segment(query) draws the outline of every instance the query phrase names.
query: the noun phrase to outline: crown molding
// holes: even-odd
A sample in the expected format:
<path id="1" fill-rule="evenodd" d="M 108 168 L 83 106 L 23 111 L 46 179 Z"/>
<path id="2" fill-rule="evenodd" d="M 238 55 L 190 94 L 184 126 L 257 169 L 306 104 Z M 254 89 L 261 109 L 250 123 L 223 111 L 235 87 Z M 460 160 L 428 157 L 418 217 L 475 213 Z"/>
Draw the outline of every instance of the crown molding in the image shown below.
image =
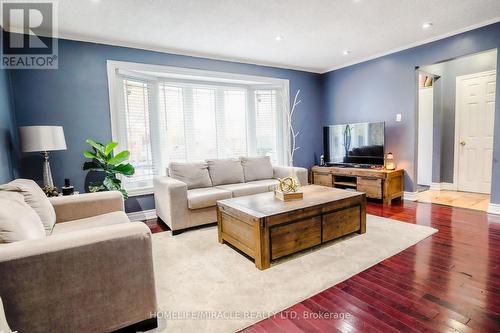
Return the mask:
<path id="1" fill-rule="evenodd" d="M 444 34 L 436 36 L 431 38 L 416 42 L 400 47 L 379 53 L 350 62 L 340 65 L 328 68 L 320 72 L 323 74 L 343 68 L 358 64 L 392 54 L 416 47 L 420 46 L 440 40 L 473 30 L 489 25 L 500 22 L 500 17 L 495 17 L 495 18 L 485 21 L 463 28 Z"/>

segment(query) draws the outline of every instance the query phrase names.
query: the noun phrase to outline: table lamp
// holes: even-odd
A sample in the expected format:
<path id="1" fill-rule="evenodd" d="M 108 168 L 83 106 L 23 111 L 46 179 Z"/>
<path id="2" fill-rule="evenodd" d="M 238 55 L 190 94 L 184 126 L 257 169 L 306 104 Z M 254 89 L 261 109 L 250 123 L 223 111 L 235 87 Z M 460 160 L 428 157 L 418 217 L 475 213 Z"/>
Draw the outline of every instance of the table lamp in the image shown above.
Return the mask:
<path id="1" fill-rule="evenodd" d="M 393 154 L 390 152 L 386 155 L 385 164 L 385 169 L 388 170 L 394 170 L 396 169 L 396 165 L 395 163 Z"/>
<path id="2" fill-rule="evenodd" d="M 63 128 L 60 126 L 25 126 L 19 128 L 22 151 L 25 152 L 41 152 L 44 159 L 43 166 L 43 185 L 53 188 L 54 186 L 49 161 L 48 151 L 65 150 L 67 149 Z"/>

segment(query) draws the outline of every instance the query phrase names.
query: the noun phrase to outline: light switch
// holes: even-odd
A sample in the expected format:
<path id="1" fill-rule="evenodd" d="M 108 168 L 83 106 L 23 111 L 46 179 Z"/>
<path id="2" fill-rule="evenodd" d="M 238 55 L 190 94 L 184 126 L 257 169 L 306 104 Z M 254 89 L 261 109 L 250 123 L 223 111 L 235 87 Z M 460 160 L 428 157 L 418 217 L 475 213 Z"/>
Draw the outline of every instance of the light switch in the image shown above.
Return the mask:
<path id="1" fill-rule="evenodd" d="M 396 122 L 401 122 L 402 120 L 402 114 L 396 114 Z"/>

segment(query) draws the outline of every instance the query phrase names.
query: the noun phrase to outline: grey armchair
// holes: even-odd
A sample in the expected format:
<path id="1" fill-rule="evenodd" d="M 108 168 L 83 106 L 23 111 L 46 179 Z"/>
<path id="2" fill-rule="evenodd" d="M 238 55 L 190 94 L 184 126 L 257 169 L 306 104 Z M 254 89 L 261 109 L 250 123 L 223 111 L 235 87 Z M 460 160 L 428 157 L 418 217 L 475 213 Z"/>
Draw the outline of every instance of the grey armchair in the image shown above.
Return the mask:
<path id="1" fill-rule="evenodd" d="M 119 192 L 102 192 L 50 199 L 56 213 L 56 223 L 51 234 L 44 238 L 19 241 L 0 245 L 0 296 L 3 300 L 7 321 L 12 330 L 22 332 L 107 332 L 134 325 L 156 327 L 154 314 L 157 309 L 152 254 L 151 235 L 149 228 L 141 222 L 131 223 L 123 210 L 123 198 Z"/>

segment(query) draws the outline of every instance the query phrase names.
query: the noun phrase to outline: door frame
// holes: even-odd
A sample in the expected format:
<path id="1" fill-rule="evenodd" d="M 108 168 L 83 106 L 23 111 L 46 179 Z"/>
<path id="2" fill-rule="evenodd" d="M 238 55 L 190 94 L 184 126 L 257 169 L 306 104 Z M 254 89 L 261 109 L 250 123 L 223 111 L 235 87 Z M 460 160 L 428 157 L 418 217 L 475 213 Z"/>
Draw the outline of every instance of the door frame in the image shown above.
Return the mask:
<path id="1" fill-rule="evenodd" d="M 460 137 L 460 125 L 459 127 L 460 121 L 461 105 L 459 102 L 459 97 L 461 97 L 462 91 L 460 84 L 462 80 L 476 78 L 491 75 L 497 75 L 497 69 L 493 70 L 481 72 L 472 74 L 457 76 L 456 79 L 456 85 L 455 108 L 455 131 L 454 154 L 454 161 L 453 184 L 453 190 L 458 191 L 459 155 L 460 143 L 459 145 Z M 495 106 L 497 102 L 495 95 Z M 496 119 L 494 119 L 495 124 Z M 491 194 L 491 188 L 490 191 Z"/>
<path id="2" fill-rule="evenodd" d="M 421 116 L 420 111 L 421 106 L 420 103 L 420 99 L 421 89 L 428 89 L 432 91 L 433 96 L 432 115 L 431 119 L 432 121 L 432 125 L 430 134 L 431 140 L 431 161 L 430 178 L 430 182 L 429 186 L 432 186 L 433 182 L 433 162 L 434 158 L 433 154 L 434 150 L 433 144 L 434 144 L 434 102 L 434 85 L 435 81 L 438 76 L 437 76 L 423 72 L 421 72 L 433 77 L 434 81 L 432 87 L 419 87 L 418 90 L 418 98 L 417 96 L 418 101 L 417 114 L 418 114 L 417 121 L 417 125 L 418 129 L 417 134 L 416 143 L 417 155 L 420 147 L 420 136 L 421 132 L 420 125 Z M 417 169 L 416 176 L 416 182 L 417 186 L 422 184 L 419 184 L 419 174 L 421 171 L 419 167 L 419 156 L 416 161 L 416 166 L 417 164 L 416 171 Z"/>

